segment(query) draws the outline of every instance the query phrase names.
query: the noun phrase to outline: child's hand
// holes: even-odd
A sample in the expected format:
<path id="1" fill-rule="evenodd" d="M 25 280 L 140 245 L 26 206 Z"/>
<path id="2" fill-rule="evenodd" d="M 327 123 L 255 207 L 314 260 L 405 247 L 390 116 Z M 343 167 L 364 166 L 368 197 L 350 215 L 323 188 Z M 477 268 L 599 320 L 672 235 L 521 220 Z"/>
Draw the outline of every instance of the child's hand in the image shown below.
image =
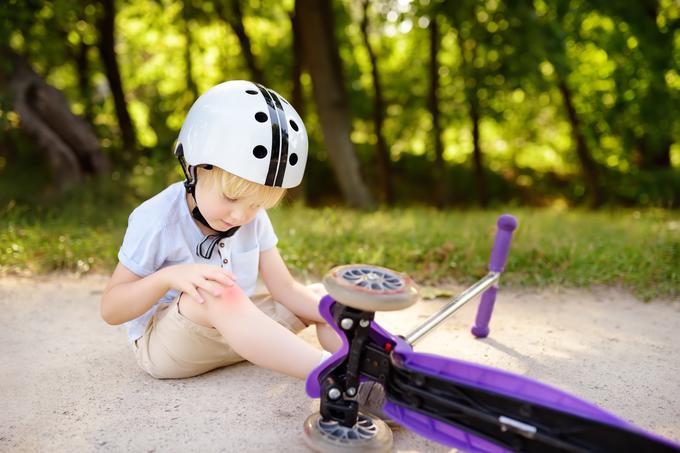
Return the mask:
<path id="1" fill-rule="evenodd" d="M 233 286 L 236 279 L 233 273 L 214 265 L 202 264 L 183 264 L 179 265 L 171 266 L 162 269 L 166 283 L 171 288 L 187 294 L 200 303 L 205 302 L 196 289 L 200 288 L 216 296 L 219 296 L 221 286 Z"/>

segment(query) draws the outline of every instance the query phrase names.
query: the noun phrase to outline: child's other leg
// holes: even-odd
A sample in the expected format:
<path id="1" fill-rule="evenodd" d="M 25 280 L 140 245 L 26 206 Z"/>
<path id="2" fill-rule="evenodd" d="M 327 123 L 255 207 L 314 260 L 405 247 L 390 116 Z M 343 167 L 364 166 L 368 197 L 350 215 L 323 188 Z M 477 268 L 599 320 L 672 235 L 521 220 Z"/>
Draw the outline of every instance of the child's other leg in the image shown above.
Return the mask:
<path id="1" fill-rule="evenodd" d="M 342 342 L 336 331 L 328 324 L 324 321 L 320 322 L 314 321 L 310 322 L 315 324 L 317 337 L 324 350 L 331 352 L 336 352 L 342 346 Z M 320 282 L 307 287 L 317 295 L 319 300 L 327 294 L 324 286 Z"/>
<path id="2" fill-rule="evenodd" d="M 340 338 L 333 328 L 329 325 L 325 323 L 315 323 L 317 337 L 319 342 L 323 348 L 325 350 L 333 353 L 340 349 L 342 342 Z"/>
<path id="3" fill-rule="evenodd" d="M 319 364 L 322 356 L 321 352 L 260 311 L 238 286 L 222 287 L 220 296 L 216 297 L 203 290 L 198 290 L 206 302 L 199 304 L 185 294 L 182 297 L 182 314 L 197 323 L 215 327 L 237 354 L 256 365 L 303 379 Z"/>

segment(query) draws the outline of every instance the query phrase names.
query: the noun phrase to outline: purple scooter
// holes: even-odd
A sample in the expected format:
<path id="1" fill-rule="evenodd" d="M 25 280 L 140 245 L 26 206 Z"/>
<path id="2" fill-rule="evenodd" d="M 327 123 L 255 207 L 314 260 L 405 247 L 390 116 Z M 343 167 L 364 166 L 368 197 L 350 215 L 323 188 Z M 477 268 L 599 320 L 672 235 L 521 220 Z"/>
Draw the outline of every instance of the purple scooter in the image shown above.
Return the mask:
<path id="1" fill-rule="evenodd" d="M 516 221 L 511 215 L 502 215 L 497 222 L 498 229 L 491 256 L 488 274 L 449 303 L 406 337 L 396 336 L 386 331 L 374 321 L 374 311 L 396 310 L 411 306 L 418 298 L 417 290 L 409 276 L 384 268 L 367 265 L 336 266 L 323 280 L 329 295 L 320 300 L 320 313 L 343 339 L 343 347 L 308 376 L 306 388 L 309 397 L 320 398 L 320 411 L 310 416 L 304 424 L 305 441 L 312 450 L 324 452 L 374 452 L 391 451 L 393 433 L 381 419 L 358 412 L 356 397 L 360 382 L 375 381 L 383 385 L 386 398 L 382 411 L 395 422 L 429 439 L 469 452 L 501 452 L 510 451 L 533 452 L 680 452 L 680 446 L 643 430 L 587 402 L 539 382 L 497 369 L 436 355 L 413 352 L 412 346 L 464 304 L 477 296 L 482 296 L 472 334 L 478 337 L 487 337 L 499 279 L 504 267 Z"/>

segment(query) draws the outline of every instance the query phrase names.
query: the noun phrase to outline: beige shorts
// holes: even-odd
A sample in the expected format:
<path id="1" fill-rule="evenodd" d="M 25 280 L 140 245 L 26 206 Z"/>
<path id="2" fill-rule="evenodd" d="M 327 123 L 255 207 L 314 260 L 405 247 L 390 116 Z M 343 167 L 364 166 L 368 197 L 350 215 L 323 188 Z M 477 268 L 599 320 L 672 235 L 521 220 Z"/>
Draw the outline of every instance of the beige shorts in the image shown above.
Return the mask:
<path id="1" fill-rule="evenodd" d="M 244 360 L 227 343 L 216 329 L 198 324 L 183 316 L 178 309 L 177 298 L 173 302 L 161 305 L 148 323 L 144 335 L 134 342 L 133 346 L 137 363 L 144 370 L 152 376 L 159 379 L 192 377 L 220 367 L 227 366 Z M 296 334 L 306 327 L 304 322 L 284 306 L 275 300 L 267 293 L 250 297 L 255 305 L 268 316 Z"/>

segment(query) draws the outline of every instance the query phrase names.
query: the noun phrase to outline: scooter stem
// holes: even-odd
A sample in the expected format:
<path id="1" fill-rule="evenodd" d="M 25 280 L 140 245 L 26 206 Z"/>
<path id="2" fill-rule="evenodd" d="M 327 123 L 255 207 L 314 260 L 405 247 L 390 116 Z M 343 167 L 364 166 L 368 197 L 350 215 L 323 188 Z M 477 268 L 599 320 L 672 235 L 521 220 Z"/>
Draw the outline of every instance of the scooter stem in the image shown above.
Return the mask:
<path id="1" fill-rule="evenodd" d="M 430 317 L 422 324 L 406 336 L 405 340 L 412 346 L 430 332 L 437 326 L 446 320 L 456 311 L 466 303 L 473 299 L 488 288 L 496 284 L 500 278 L 500 273 L 495 272 L 491 272 L 450 302 L 438 312 Z"/>

